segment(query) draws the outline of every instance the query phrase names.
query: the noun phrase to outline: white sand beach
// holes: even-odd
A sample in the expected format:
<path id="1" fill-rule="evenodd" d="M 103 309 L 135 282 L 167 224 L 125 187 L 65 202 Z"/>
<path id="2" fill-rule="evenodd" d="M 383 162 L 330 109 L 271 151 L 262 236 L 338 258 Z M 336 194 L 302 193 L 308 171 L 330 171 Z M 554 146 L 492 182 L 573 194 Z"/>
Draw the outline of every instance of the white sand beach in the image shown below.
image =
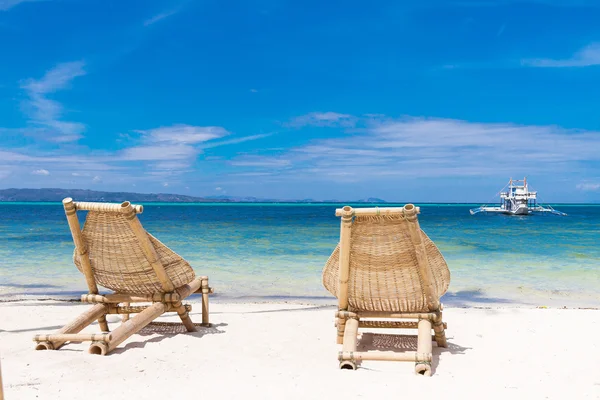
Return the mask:
<path id="1" fill-rule="evenodd" d="M 577 399 L 600 398 L 600 344 L 593 338 L 600 327 L 600 311 L 573 309 L 497 308 L 446 308 L 445 313 L 449 349 L 433 348 L 433 376 L 429 378 L 414 374 L 414 363 L 364 361 L 357 371 L 338 370 L 333 307 L 281 303 L 273 304 L 212 304 L 211 319 L 214 326 L 195 333 L 170 334 L 179 328 L 150 327 L 132 337 L 106 357 L 87 354 L 88 344 L 69 344 L 58 351 L 34 351 L 33 334 L 56 330 L 85 309 L 86 305 L 60 302 L 12 302 L 0 304 L 0 350 L 6 399 L 142 399 L 146 398 L 295 399 L 361 398 L 365 399 L 432 398 L 480 398 Z M 400 349 L 415 343 L 415 339 L 402 340 L 388 335 L 393 331 L 377 331 L 381 333 L 363 335 L 360 346 L 364 349 Z M 200 321 L 198 303 L 191 315 L 195 321 Z M 159 321 L 176 321 L 176 315 L 170 314 Z M 119 320 L 117 316 L 108 316 L 114 329 Z M 96 323 L 85 331 L 98 329 Z"/>

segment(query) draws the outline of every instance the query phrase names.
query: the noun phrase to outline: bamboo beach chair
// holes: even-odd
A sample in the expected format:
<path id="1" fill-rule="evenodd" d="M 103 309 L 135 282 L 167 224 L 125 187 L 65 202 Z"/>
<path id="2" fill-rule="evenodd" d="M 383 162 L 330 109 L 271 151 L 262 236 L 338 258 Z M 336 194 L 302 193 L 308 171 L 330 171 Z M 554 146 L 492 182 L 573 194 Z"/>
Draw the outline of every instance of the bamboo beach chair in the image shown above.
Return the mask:
<path id="1" fill-rule="evenodd" d="M 213 292 L 208 283 L 208 277 L 203 276 L 196 278 L 193 269 L 185 260 L 144 230 L 137 216 L 143 211 L 143 207 L 125 202 L 121 204 L 82 202 L 75 202 L 70 198 L 65 198 L 63 204 L 75 245 L 73 261 L 85 277 L 90 294 L 81 295 L 81 301 L 95 305 L 55 333 L 35 336 L 36 350 L 57 350 L 67 342 L 77 342 L 92 341 L 88 353 L 106 355 L 128 338 L 142 329 L 162 314 L 168 312 L 177 312 L 188 332 L 197 331 L 188 314 L 192 305 L 183 305 L 182 301 L 193 293 L 202 293 L 202 326 L 209 326 L 208 295 Z M 106 318 L 108 314 L 123 314 L 121 325 L 110 333 Z M 78 333 L 97 319 L 102 333 Z M 89 211 L 82 231 L 76 211 Z M 104 295 L 99 294 L 97 283 L 115 292 Z M 148 302 L 152 305 L 131 305 Z M 130 319 L 129 314 L 138 314 Z"/>
<path id="2" fill-rule="evenodd" d="M 357 369 L 357 361 L 366 360 L 397 361 L 414 361 L 416 374 L 431 376 L 432 340 L 436 341 L 438 346 L 447 347 L 440 298 L 448 289 L 450 274 L 444 258 L 435 245 L 420 228 L 417 218 L 420 209 L 410 203 L 400 208 L 370 208 L 354 209 L 348 206 L 336 210 L 336 216 L 341 216 L 341 227 L 340 242 L 328 260 L 323 271 L 323 283 L 326 289 L 338 298 L 339 309 L 336 314 L 337 343 L 343 345 L 338 357 L 341 369 Z M 418 329 L 417 352 L 373 351 L 357 352 L 358 327 L 363 328 L 395 328 Z M 434 332 L 433 339 L 431 333 L 432 328 Z"/>

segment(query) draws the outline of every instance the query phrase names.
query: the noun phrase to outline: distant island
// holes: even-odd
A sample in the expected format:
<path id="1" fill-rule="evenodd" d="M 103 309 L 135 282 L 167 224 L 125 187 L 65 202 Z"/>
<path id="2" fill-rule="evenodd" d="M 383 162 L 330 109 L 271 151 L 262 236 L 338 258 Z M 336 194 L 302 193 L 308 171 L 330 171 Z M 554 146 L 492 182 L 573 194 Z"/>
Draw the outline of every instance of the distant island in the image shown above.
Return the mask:
<path id="1" fill-rule="evenodd" d="M 217 196 L 197 197 L 177 194 L 155 193 L 111 192 L 80 189 L 63 189 L 57 188 L 25 189 L 11 188 L 0 190 L 0 202 L 58 202 L 67 197 L 71 197 L 77 201 L 121 202 L 125 200 L 133 202 L 163 202 L 192 203 L 211 202 L 234 203 L 238 202 L 243 203 L 281 202 L 290 203 L 384 203 L 387 201 L 377 198 L 369 198 L 358 200 L 349 201 L 333 200 L 335 199 L 321 201 L 312 199 L 293 200 L 285 199 L 271 199 L 251 197 L 222 196 Z"/>

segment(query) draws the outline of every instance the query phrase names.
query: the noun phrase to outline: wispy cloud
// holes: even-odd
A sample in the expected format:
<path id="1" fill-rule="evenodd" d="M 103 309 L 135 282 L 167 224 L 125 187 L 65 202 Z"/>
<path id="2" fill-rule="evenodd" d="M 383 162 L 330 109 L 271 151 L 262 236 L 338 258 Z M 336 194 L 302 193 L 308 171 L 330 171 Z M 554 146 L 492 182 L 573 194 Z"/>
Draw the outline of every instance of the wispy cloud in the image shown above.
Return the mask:
<path id="1" fill-rule="evenodd" d="M 577 189 L 583 191 L 600 191 L 600 183 L 586 182 L 582 183 L 581 183 L 576 186 Z"/>
<path id="2" fill-rule="evenodd" d="M 574 53 L 571 57 L 562 59 L 542 58 L 532 58 L 486 61 L 478 61 L 454 63 L 448 63 L 436 68 L 441 70 L 488 69 L 497 69 L 532 68 L 546 68 L 587 67 L 600 65 L 600 42 L 594 42 Z M 502 25 L 495 36 L 499 37 L 505 32 L 505 25 Z"/>
<path id="3" fill-rule="evenodd" d="M 80 138 L 85 129 L 85 125 L 81 123 L 62 120 L 63 107 L 59 102 L 51 100 L 48 96 L 67 87 L 74 78 L 85 75 L 84 62 L 78 61 L 59 64 L 48 72 L 39 80 L 29 79 L 21 83 L 21 87 L 25 92 L 28 98 L 22 103 L 23 110 L 30 119 L 29 122 L 34 128 L 31 132 L 48 140 L 59 142 L 67 142 L 76 140 Z"/>
<path id="4" fill-rule="evenodd" d="M 553 126 L 525 126 L 506 123 L 477 123 L 459 120 L 410 117 L 395 119 L 377 117 L 363 119 L 358 123 L 365 128 L 358 129 L 352 128 L 352 135 L 341 138 L 319 139 L 302 146 L 296 147 L 273 154 L 243 155 L 233 159 L 230 165 L 245 168 L 243 172 L 263 173 L 303 179 L 362 181 L 392 177 L 431 177 L 502 176 L 506 174 L 527 174 L 539 172 L 573 173 L 583 168 L 582 163 L 590 161 L 600 161 L 600 132 L 568 130 Z"/>
<path id="5" fill-rule="evenodd" d="M 549 68 L 572 67 L 585 67 L 597 65 L 600 65 L 600 44 L 599 42 L 593 43 L 576 52 L 571 58 L 565 59 L 526 59 L 522 61 L 522 65 L 532 67 L 545 67 Z"/>
<path id="6" fill-rule="evenodd" d="M 6 11 L 20 4 L 29 2 L 46 1 L 44 0 L 0 0 L 0 11 Z"/>
<path id="7" fill-rule="evenodd" d="M 271 136 L 275 134 L 275 132 L 270 133 L 260 134 L 239 137 L 217 142 L 209 143 L 202 145 L 202 148 L 207 149 L 209 148 L 241 143 L 245 142 L 252 141 L 264 138 Z"/>
<path id="8" fill-rule="evenodd" d="M 286 125 L 298 128 L 306 126 L 328 127 L 337 126 L 343 126 L 347 127 L 352 126 L 356 123 L 356 117 L 348 114 L 344 114 L 333 112 L 314 112 L 294 118 Z"/>
<path id="9" fill-rule="evenodd" d="M 158 22 L 175 14 L 180 10 L 177 9 L 160 13 L 144 21 L 144 26 L 149 26 Z"/>
<path id="10" fill-rule="evenodd" d="M 31 172 L 31 174 L 35 175 L 46 176 L 50 175 L 50 172 L 48 170 L 44 169 L 38 169 Z"/>
<path id="11" fill-rule="evenodd" d="M 198 159 L 199 155 L 203 153 L 206 149 L 236 144 L 268 137 L 274 133 L 236 137 L 226 140 L 219 140 L 231 136 L 230 132 L 223 127 L 213 126 L 196 126 L 180 124 L 145 130 L 133 131 L 140 135 L 138 144 L 123 149 L 116 156 L 116 160 L 128 162 L 139 161 L 144 162 L 149 170 L 149 174 L 162 177 L 173 177 L 191 171 L 191 167 Z"/>
<path id="12" fill-rule="evenodd" d="M 214 126 L 208 126 L 204 127 L 200 126 L 193 126 L 182 124 L 177 124 L 171 126 L 163 127 L 147 130 L 138 130 L 134 132 L 143 134 L 148 141 L 155 143 L 167 143 L 182 144 L 186 145 L 199 143 L 229 135 L 229 133 L 225 128 Z"/>
<path id="13" fill-rule="evenodd" d="M 229 163 L 234 166 L 253 167 L 261 167 L 272 168 L 285 167 L 291 165 L 291 161 L 287 159 L 283 158 L 271 157 L 265 157 L 245 155 L 244 156 L 238 157 L 234 160 Z"/>
<path id="14" fill-rule="evenodd" d="M 131 147 L 122 151 L 119 158 L 126 161 L 151 161 L 174 160 L 190 159 L 195 157 L 198 152 L 194 147 L 185 145 L 172 144 L 170 145 L 152 145 Z"/>
<path id="15" fill-rule="evenodd" d="M 193 166 L 200 158 L 205 149 L 256 140 L 272 135 L 272 133 L 244 136 L 218 141 L 232 135 L 226 128 L 215 126 L 198 126 L 179 124 L 149 129 L 132 131 L 124 135 L 116 142 L 121 149 L 112 151 L 92 151 L 80 147 L 81 152 L 73 154 L 70 146 L 61 146 L 51 153 L 42 150 L 26 151 L 18 150 L 0 150 L 0 171 L 8 171 L 2 176 L 8 176 L 16 171 L 17 175 L 33 174 L 42 176 L 52 171 L 53 181 L 73 183 L 72 181 L 114 185 L 119 182 L 160 181 L 175 184 L 177 176 L 194 171 Z M 62 87 L 56 79 L 31 82 L 32 90 L 41 93 L 45 93 L 53 88 Z"/>
<path id="16" fill-rule="evenodd" d="M 213 126 L 194 126 L 181 124 L 146 130 L 140 130 L 134 131 L 141 135 L 140 139 L 142 143 L 122 150 L 118 156 L 119 160 L 130 161 L 156 161 L 160 163 L 152 165 L 154 169 L 169 171 L 188 168 L 202 150 L 198 145 L 208 141 L 226 136 L 230 134 L 225 128 Z"/>

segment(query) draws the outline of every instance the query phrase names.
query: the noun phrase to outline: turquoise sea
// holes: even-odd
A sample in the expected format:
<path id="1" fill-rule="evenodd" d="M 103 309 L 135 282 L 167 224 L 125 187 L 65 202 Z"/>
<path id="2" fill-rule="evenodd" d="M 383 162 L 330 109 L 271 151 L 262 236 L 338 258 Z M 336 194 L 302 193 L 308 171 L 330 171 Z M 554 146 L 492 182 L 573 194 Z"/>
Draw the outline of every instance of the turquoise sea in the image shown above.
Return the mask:
<path id="1" fill-rule="evenodd" d="M 469 215 L 469 209 L 475 205 L 418 204 L 421 208 L 420 225 L 436 243 L 448 262 L 452 276 L 451 286 L 443 301 L 450 305 L 525 304 L 541 306 L 600 307 L 600 205 L 555 205 L 557 209 L 566 212 L 568 216 L 541 215 L 520 217 L 493 215 Z M 145 228 L 187 259 L 199 274 L 208 274 L 216 291 L 215 300 L 301 300 L 309 302 L 332 302 L 331 296 L 323 289 L 320 279 L 322 267 L 336 244 L 339 234 L 339 220 L 334 215 L 336 204 L 171 204 L 149 203 L 140 217 Z M 0 300 L 19 298 L 75 298 L 86 289 L 83 277 L 71 262 L 73 245 L 62 207 L 59 203 L 0 203 Z"/>

